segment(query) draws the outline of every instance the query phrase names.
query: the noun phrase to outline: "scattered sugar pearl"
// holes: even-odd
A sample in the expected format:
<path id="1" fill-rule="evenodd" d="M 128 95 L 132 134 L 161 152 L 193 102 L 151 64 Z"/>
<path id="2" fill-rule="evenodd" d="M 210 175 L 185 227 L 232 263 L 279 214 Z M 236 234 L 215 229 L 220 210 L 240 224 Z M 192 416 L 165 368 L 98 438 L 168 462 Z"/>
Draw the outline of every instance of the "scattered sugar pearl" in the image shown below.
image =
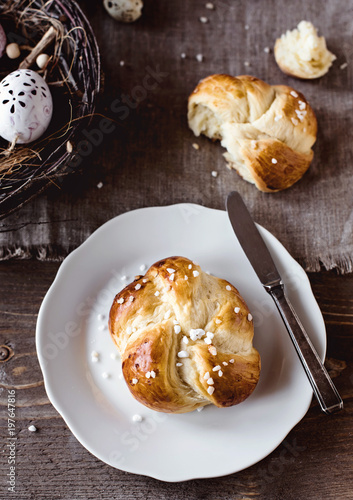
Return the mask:
<path id="1" fill-rule="evenodd" d="M 136 284 L 135 289 L 136 290 L 142 289 L 141 288 L 141 284 Z"/>
<path id="2" fill-rule="evenodd" d="M 204 340 L 205 343 L 209 345 L 212 344 L 212 339 L 211 339 L 208 337 L 207 336 Z"/>
<path id="3" fill-rule="evenodd" d="M 214 333 L 208 331 L 206 334 L 206 337 L 212 339 L 214 338 Z"/>
<path id="4" fill-rule="evenodd" d="M 175 319 L 173 319 L 173 323 L 174 325 L 178 325 L 179 323 L 179 321 Z"/>
<path id="5" fill-rule="evenodd" d="M 103 187 L 103 182 L 99 182 L 97 185 L 97 188 L 100 189 Z"/>
<path id="6" fill-rule="evenodd" d="M 213 371 L 217 371 L 221 370 L 221 366 L 219 365 L 215 366 L 212 370 Z"/>
<path id="7" fill-rule="evenodd" d="M 225 366 L 228 366 L 228 363 L 224 361 L 224 362 L 221 363 Z"/>
<path id="8" fill-rule="evenodd" d="M 104 373 L 103 371 L 102 376 L 104 379 L 108 379 L 110 377 L 109 373 L 105 372 Z"/>
<path id="9" fill-rule="evenodd" d="M 145 373 L 145 377 L 149 379 L 151 377 L 151 373 L 152 372 L 148 371 Z"/>
<path id="10" fill-rule="evenodd" d="M 189 343 L 189 339 L 185 336 L 182 338 L 182 342 L 185 344 L 188 344 Z"/>
<path id="11" fill-rule="evenodd" d="M 292 90 L 290 93 L 290 95 L 291 95 L 295 98 L 299 97 L 298 96 L 298 93 L 296 91 Z"/>
<path id="12" fill-rule="evenodd" d="M 300 123 L 299 122 L 296 118 L 292 117 L 291 119 L 292 123 L 296 126 Z"/>
<path id="13" fill-rule="evenodd" d="M 147 283 L 148 280 L 146 278 L 142 280 L 144 282 L 142 283 Z"/>
<path id="14" fill-rule="evenodd" d="M 199 19 L 201 23 L 206 24 L 208 22 L 208 18 L 204 16 L 201 16 Z"/>
<path id="15" fill-rule="evenodd" d="M 186 54 L 185 53 L 181 53 L 180 56 L 183 60 L 184 59 L 186 58 Z"/>
<path id="16" fill-rule="evenodd" d="M 270 48 L 268 47 L 266 47 L 262 50 L 264 50 L 264 52 L 268 54 L 269 52 L 270 54 Z"/>
<path id="17" fill-rule="evenodd" d="M 169 319 L 171 314 L 171 310 L 169 310 L 165 313 L 164 318 L 165 320 Z"/>
<path id="18" fill-rule="evenodd" d="M 212 377 L 211 377 L 207 379 L 207 384 L 210 385 L 214 385 L 214 381 Z"/>
<path id="19" fill-rule="evenodd" d="M 234 311 L 237 315 L 240 311 L 240 307 L 235 307 L 234 310 Z"/>
<path id="20" fill-rule="evenodd" d="M 181 332 L 181 328 L 180 325 L 176 325 L 175 324 L 174 329 L 175 334 L 179 334 Z"/>
<path id="21" fill-rule="evenodd" d="M 93 362 L 95 363 L 99 361 L 99 353 L 96 351 L 92 351 L 91 356 L 92 363 Z"/>
<path id="22" fill-rule="evenodd" d="M 183 363 L 178 362 L 177 364 L 176 362 L 176 366 L 179 367 L 183 366 Z"/>
<path id="23" fill-rule="evenodd" d="M 217 351 L 215 347 L 214 346 L 210 346 L 209 348 L 209 352 L 213 355 L 217 355 Z"/>
<path id="24" fill-rule="evenodd" d="M 344 63 L 340 65 L 340 69 L 343 70 L 349 65 L 347 64 L 349 63 L 345 62 Z"/>
<path id="25" fill-rule="evenodd" d="M 251 140 L 250 145 L 251 143 L 251 148 L 254 149 L 258 148 L 257 147 L 257 143 L 256 140 Z"/>
<path id="26" fill-rule="evenodd" d="M 189 353 L 187 351 L 183 351 L 183 350 L 179 352 L 178 353 L 178 357 L 181 358 L 187 358 L 189 357 Z"/>
<path id="27" fill-rule="evenodd" d="M 103 314 L 98 314 L 97 317 L 98 320 L 101 321 L 105 319 L 105 315 Z"/>
<path id="28" fill-rule="evenodd" d="M 156 377 L 156 374 L 154 370 L 151 370 L 150 373 L 151 377 L 154 378 Z"/>
<path id="29" fill-rule="evenodd" d="M 251 314 L 249 313 L 247 317 L 248 321 L 251 322 L 253 318 Z"/>
<path id="30" fill-rule="evenodd" d="M 131 382 L 134 386 L 135 385 L 138 383 L 138 379 L 134 378 L 133 378 Z"/>
<path id="31" fill-rule="evenodd" d="M 192 270 L 190 269 L 192 269 L 192 265 L 190 263 L 188 266 L 188 269 Z"/>
<path id="32" fill-rule="evenodd" d="M 132 329 L 132 333 L 135 333 L 136 331 L 136 327 L 133 327 Z"/>
<path id="33" fill-rule="evenodd" d="M 219 319 L 216 319 L 215 322 L 216 324 L 220 324 L 223 322 Z"/>
<path id="34" fill-rule="evenodd" d="M 30 425 L 28 428 L 29 431 L 32 432 L 36 432 L 37 430 L 37 429 L 34 425 Z"/>
<path id="35" fill-rule="evenodd" d="M 244 61 L 244 65 L 245 67 L 249 67 L 250 66 L 250 62 L 248 61 Z"/>
<path id="36" fill-rule="evenodd" d="M 131 295 L 129 298 L 129 301 L 132 302 L 134 301 L 134 296 Z"/>
<path id="37" fill-rule="evenodd" d="M 208 372 L 206 372 L 203 377 L 206 381 L 207 380 L 210 378 L 210 373 Z"/>
<path id="38" fill-rule="evenodd" d="M 169 268 L 167 268 L 168 273 L 171 274 L 175 273 L 175 269 Z"/>
<path id="39" fill-rule="evenodd" d="M 205 9 L 214 10 L 214 4 L 210 2 L 208 2 L 209 3 L 206 3 L 205 7 L 207 8 Z"/>
<path id="40" fill-rule="evenodd" d="M 121 276 L 120 280 L 121 278 L 121 281 L 126 281 L 127 280 L 127 276 L 126 275 L 122 275 L 124 276 Z"/>
<path id="41" fill-rule="evenodd" d="M 126 332 L 129 336 L 132 332 L 132 329 L 130 326 L 126 328 Z"/>
<path id="42" fill-rule="evenodd" d="M 124 303 L 124 298 L 119 298 L 117 301 L 117 303 L 122 304 Z"/>
<path id="43" fill-rule="evenodd" d="M 125 61 L 123 60 L 121 60 L 119 64 L 120 64 L 121 68 L 122 67 L 125 65 Z"/>
<path id="44" fill-rule="evenodd" d="M 107 326 L 105 325 L 100 325 L 98 328 L 99 331 L 103 331 L 107 329 Z"/>
<path id="45" fill-rule="evenodd" d="M 184 275 L 184 280 L 187 281 L 188 280 L 188 276 L 186 275 Z"/>
<path id="46" fill-rule="evenodd" d="M 202 62 L 203 60 L 203 56 L 202 54 L 198 54 L 196 55 L 196 59 L 198 62 Z"/>
<path id="47" fill-rule="evenodd" d="M 155 296 L 159 296 L 160 294 L 161 293 L 157 290 L 154 294 Z"/>
<path id="48" fill-rule="evenodd" d="M 304 110 L 306 107 L 306 103 L 303 101 L 299 100 L 298 102 L 298 106 L 300 110 Z"/>
<path id="49" fill-rule="evenodd" d="M 271 160 L 272 164 L 277 164 L 277 159 L 273 158 Z"/>
<path id="50" fill-rule="evenodd" d="M 282 115 L 276 115 L 274 119 L 276 122 L 282 119 Z"/>
<path id="51" fill-rule="evenodd" d="M 229 362 L 230 363 L 234 364 L 232 363 L 234 363 L 234 359 L 230 359 Z"/>
<path id="52" fill-rule="evenodd" d="M 215 178 L 218 176 L 218 172 L 216 171 L 212 171 L 211 175 Z"/>
<path id="53" fill-rule="evenodd" d="M 199 275 L 199 272 L 196 270 L 193 271 L 193 276 L 196 277 L 200 276 Z"/>
<path id="54" fill-rule="evenodd" d="M 199 150 L 200 148 L 200 147 L 197 143 L 193 143 L 192 146 L 195 150 Z"/>
<path id="55" fill-rule="evenodd" d="M 191 340 L 195 341 L 200 339 L 205 335 L 205 331 L 203 329 L 199 328 L 195 329 L 190 329 L 189 335 L 191 339 Z"/>
<path id="56" fill-rule="evenodd" d="M 170 275 L 169 278 L 170 281 L 174 281 L 175 275 L 175 273 L 174 273 Z"/>
<path id="57" fill-rule="evenodd" d="M 117 353 L 111 353 L 110 355 L 111 359 L 116 360 L 118 359 L 118 357 Z"/>
<path id="58" fill-rule="evenodd" d="M 227 291 L 231 291 L 231 286 L 229 285 L 227 285 L 226 288 Z"/>
<path id="59" fill-rule="evenodd" d="M 211 395 L 212 395 L 214 391 L 214 387 L 210 386 L 209 388 L 208 386 L 207 392 Z"/>
<path id="60" fill-rule="evenodd" d="M 143 419 L 141 415 L 137 414 L 134 414 L 132 418 L 133 422 L 142 422 Z"/>
<path id="61" fill-rule="evenodd" d="M 223 375 L 223 374 L 222 370 L 220 370 L 219 369 L 218 374 L 221 378 Z"/>
<path id="62" fill-rule="evenodd" d="M 197 411 L 200 412 L 204 409 L 204 406 L 197 408 Z"/>

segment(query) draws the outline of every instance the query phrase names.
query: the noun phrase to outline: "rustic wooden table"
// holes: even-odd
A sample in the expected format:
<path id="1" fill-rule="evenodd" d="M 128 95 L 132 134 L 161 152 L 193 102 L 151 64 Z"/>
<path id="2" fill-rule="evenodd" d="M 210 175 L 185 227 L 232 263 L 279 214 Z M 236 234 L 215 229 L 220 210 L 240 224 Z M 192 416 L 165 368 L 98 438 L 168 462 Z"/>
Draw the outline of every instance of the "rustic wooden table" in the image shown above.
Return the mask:
<path id="1" fill-rule="evenodd" d="M 13 498 L 17 500 L 163 499 L 190 500 L 198 499 L 241 500 L 256 498 L 268 500 L 329 499 L 353 499 L 352 432 L 353 394 L 353 274 L 341 275 L 323 270 L 309 275 L 314 294 L 322 310 L 327 329 L 328 346 L 326 364 L 345 403 L 344 411 L 332 416 L 323 415 L 315 400 L 306 415 L 272 454 L 246 470 L 221 478 L 191 481 L 173 484 L 127 473 L 111 468 L 91 455 L 76 439 L 48 400 L 35 350 L 35 324 L 40 304 L 55 276 L 60 264 L 56 262 L 11 259 L 0 263 L 0 345 L 4 346 L 0 352 L 0 416 L 2 450 L 0 462 L 0 500 Z M 182 87 L 178 89 L 171 75 L 162 76 L 155 90 L 148 93 L 136 107 L 134 101 L 129 108 L 129 116 L 117 124 L 114 133 L 107 133 L 82 164 L 84 175 L 67 180 L 58 191 L 54 186 L 10 219 L 14 230 L 8 237 L 14 246 L 21 226 L 30 232 L 38 218 L 51 228 L 43 234 L 43 241 L 34 242 L 29 251 L 33 254 L 40 253 L 41 242 L 46 245 L 46 251 L 62 256 L 77 245 L 93 230 L 112 216 L 138 207 L 191 201 L 215 208 L 222 208 L 231 177 L 224 167 L 220 152 L 217 170 L 222 173 L 216 181 L 210 179 L 214 165 L 204 165 L 201 157 L 191 147 L 192 137 L 187 136 L 184 107 L 187 94 L 196 84 L 194 76 L 186 72 Z M 107 21 L 102 7 L 87 1 L 82 3 L 94 27 L 102 51 L 106 93 L 99 108 L 101 112 L 116 118 L 111 108 L 113 102 L 124 94 L 137 94 L 148 68 L 156 69 L 159 62 L 134 51 L 134 44 L 122 47 L 121 43 L 130 39 L 127 26 L 106 32 Z M 10 449 L 7 445 L 8 429 L 8 391 L 15 391 L 16 475 L 16 493 L 8 492 Z M 150 29 L 155 33 L 159 44 L 170 43 L 168 27 L 160 34 L 158 11 L 162 9 L 161 4 L 147 1 L 154 14 L 149 16 Z M 173 58 L 179 58 L 184 46 L 194 58 L 196 49 L 191 38 L 186 40 L 176 28 L 181 46 L 175 47 Z M 208 61 L 207 71 L 220 71 L 221 67 L 233 64 L 220 49 L 220 60 Z M 312 15 L 319 14 L 320 2 L 311 2 L 308 8 Z M 169 104 L 171 92 L 182 105 L 175 111 Z M 111 47 L 124 54 L 124 73 L 119 70 L 120 53 L 113 55 Z M 177 165 L 172 153 L 176 150 L 188 160 Z M 231 1 L 219 2 L 219 12 L 224 16 Z M 214 145 L 202 139 L 202 150 L 208 155 Z M 300 246 L 293 241 L 289 251 L 300 258 Z M 143 29 L 137 28 L 148 49 L 150 42 Z M 161 65 L 169 68 L 168 59 L 171 55 L 171 46 Z M 257 69 L 263 74 L 267 67 L 266 59 L 261 59 L 263 66 Z M 182 2 L 183 16 L 187 20 L 187 2 Z M 258 202 L 270 203 L 270 199 L 259 195 Z M 276 234 L 276 220 L 274 216 L 270 230 Z M 254 187 L 239 185 L 249 194 Z M 197 12 L 202 13 L 203 3 L 197 2 Z M 253 1 L 254 13 L 261 2 Z M 36 432 L 28 431 L 30 424 L 37 428 Z M 96 187 L 101 180 L 103 184 L 102 190 Z M 235 66 L 232 73 L 240 73 Z M 264 28 L 269 34 L 269 23 Z M 123 89 L 117 95 L 116 88 Z"/>

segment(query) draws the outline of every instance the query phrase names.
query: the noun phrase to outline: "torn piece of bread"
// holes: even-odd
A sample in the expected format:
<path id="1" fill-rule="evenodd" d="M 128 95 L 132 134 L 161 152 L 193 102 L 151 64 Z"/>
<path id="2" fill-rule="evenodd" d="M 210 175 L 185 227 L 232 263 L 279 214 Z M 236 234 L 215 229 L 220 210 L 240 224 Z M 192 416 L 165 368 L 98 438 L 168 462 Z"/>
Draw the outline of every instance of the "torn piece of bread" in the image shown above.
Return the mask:
<path id="1" fill-rule="evenodd" d="M 266 192 L 274 192 L 288 188 L 300 179 L 309 167 L 313 157 L 312 146 L 316 140 L 317 124 L 315 114 L 303 95 L 290 87 L 281 85 L 272 86 L 257 78 L 250 76 L 233 77 L 228 75 L 216 74 L 208 77 L 201 81 L 190 96 L 188 104 L 188 118 L 189 126 L 196 136 L 203 134 L 214 140 L 220 140 L 222 145 L 228 150 L 224 155 L 229 167 L 235 169 L 243 179 L 256 185 L 259 190 Z"/>
<path id="2" fill-rule="evenodd" d="M 275 58 L 278 65 L 283 72 L 292 76 L 304 79 L 313 79 L 318 78 L 327 73 L 333 62 L 337 57 L 327 49 L 325 38 L 317 36 L 317 29 L 309 21 L 301 21 L 295 30 L 288 31 L 276 40 L 274 51 Z"/>

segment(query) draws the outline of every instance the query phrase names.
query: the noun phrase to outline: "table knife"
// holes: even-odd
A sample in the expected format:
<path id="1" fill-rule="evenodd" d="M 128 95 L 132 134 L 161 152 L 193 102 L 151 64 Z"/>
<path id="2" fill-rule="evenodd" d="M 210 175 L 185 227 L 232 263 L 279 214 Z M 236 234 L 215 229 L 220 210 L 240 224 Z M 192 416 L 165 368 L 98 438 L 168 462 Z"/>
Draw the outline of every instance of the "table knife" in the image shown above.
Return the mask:
<path id="1" fill-rule="evenodd" d="M 330 414 L 343 408 L 343 402 L 339 394 L 294 309 L 286 296 L 284 284 L 267 247 L 260 234 L 248 210 L 239 193 L 234 191 L 227 196 L 226 206 L 231 224 L 240 244 L 264 288 L 270 294 L 274 301 L 291 339 L 317 399 L 323 412 Z"/>

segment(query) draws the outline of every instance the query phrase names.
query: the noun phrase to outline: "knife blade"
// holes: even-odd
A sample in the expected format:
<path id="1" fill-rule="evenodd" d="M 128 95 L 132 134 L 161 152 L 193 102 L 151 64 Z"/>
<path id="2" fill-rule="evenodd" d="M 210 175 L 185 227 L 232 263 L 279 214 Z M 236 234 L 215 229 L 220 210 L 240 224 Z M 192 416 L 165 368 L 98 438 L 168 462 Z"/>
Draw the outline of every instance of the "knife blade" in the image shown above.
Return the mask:
<path id="1" fill-rule="evenodd" d="M 343 409 L 343 402 L 320 358 L 293 307 L 286 296 L 284 284 L 269 251 L 256 226 L 243 200 L 238 192 L 233 191 L 227 196 L 226 207 L 231 224 L 241 246 L 264 288 L 271 296 L 274 301 L 287 330 L 321 408 L 325 413 L 329 414 Z"/>

